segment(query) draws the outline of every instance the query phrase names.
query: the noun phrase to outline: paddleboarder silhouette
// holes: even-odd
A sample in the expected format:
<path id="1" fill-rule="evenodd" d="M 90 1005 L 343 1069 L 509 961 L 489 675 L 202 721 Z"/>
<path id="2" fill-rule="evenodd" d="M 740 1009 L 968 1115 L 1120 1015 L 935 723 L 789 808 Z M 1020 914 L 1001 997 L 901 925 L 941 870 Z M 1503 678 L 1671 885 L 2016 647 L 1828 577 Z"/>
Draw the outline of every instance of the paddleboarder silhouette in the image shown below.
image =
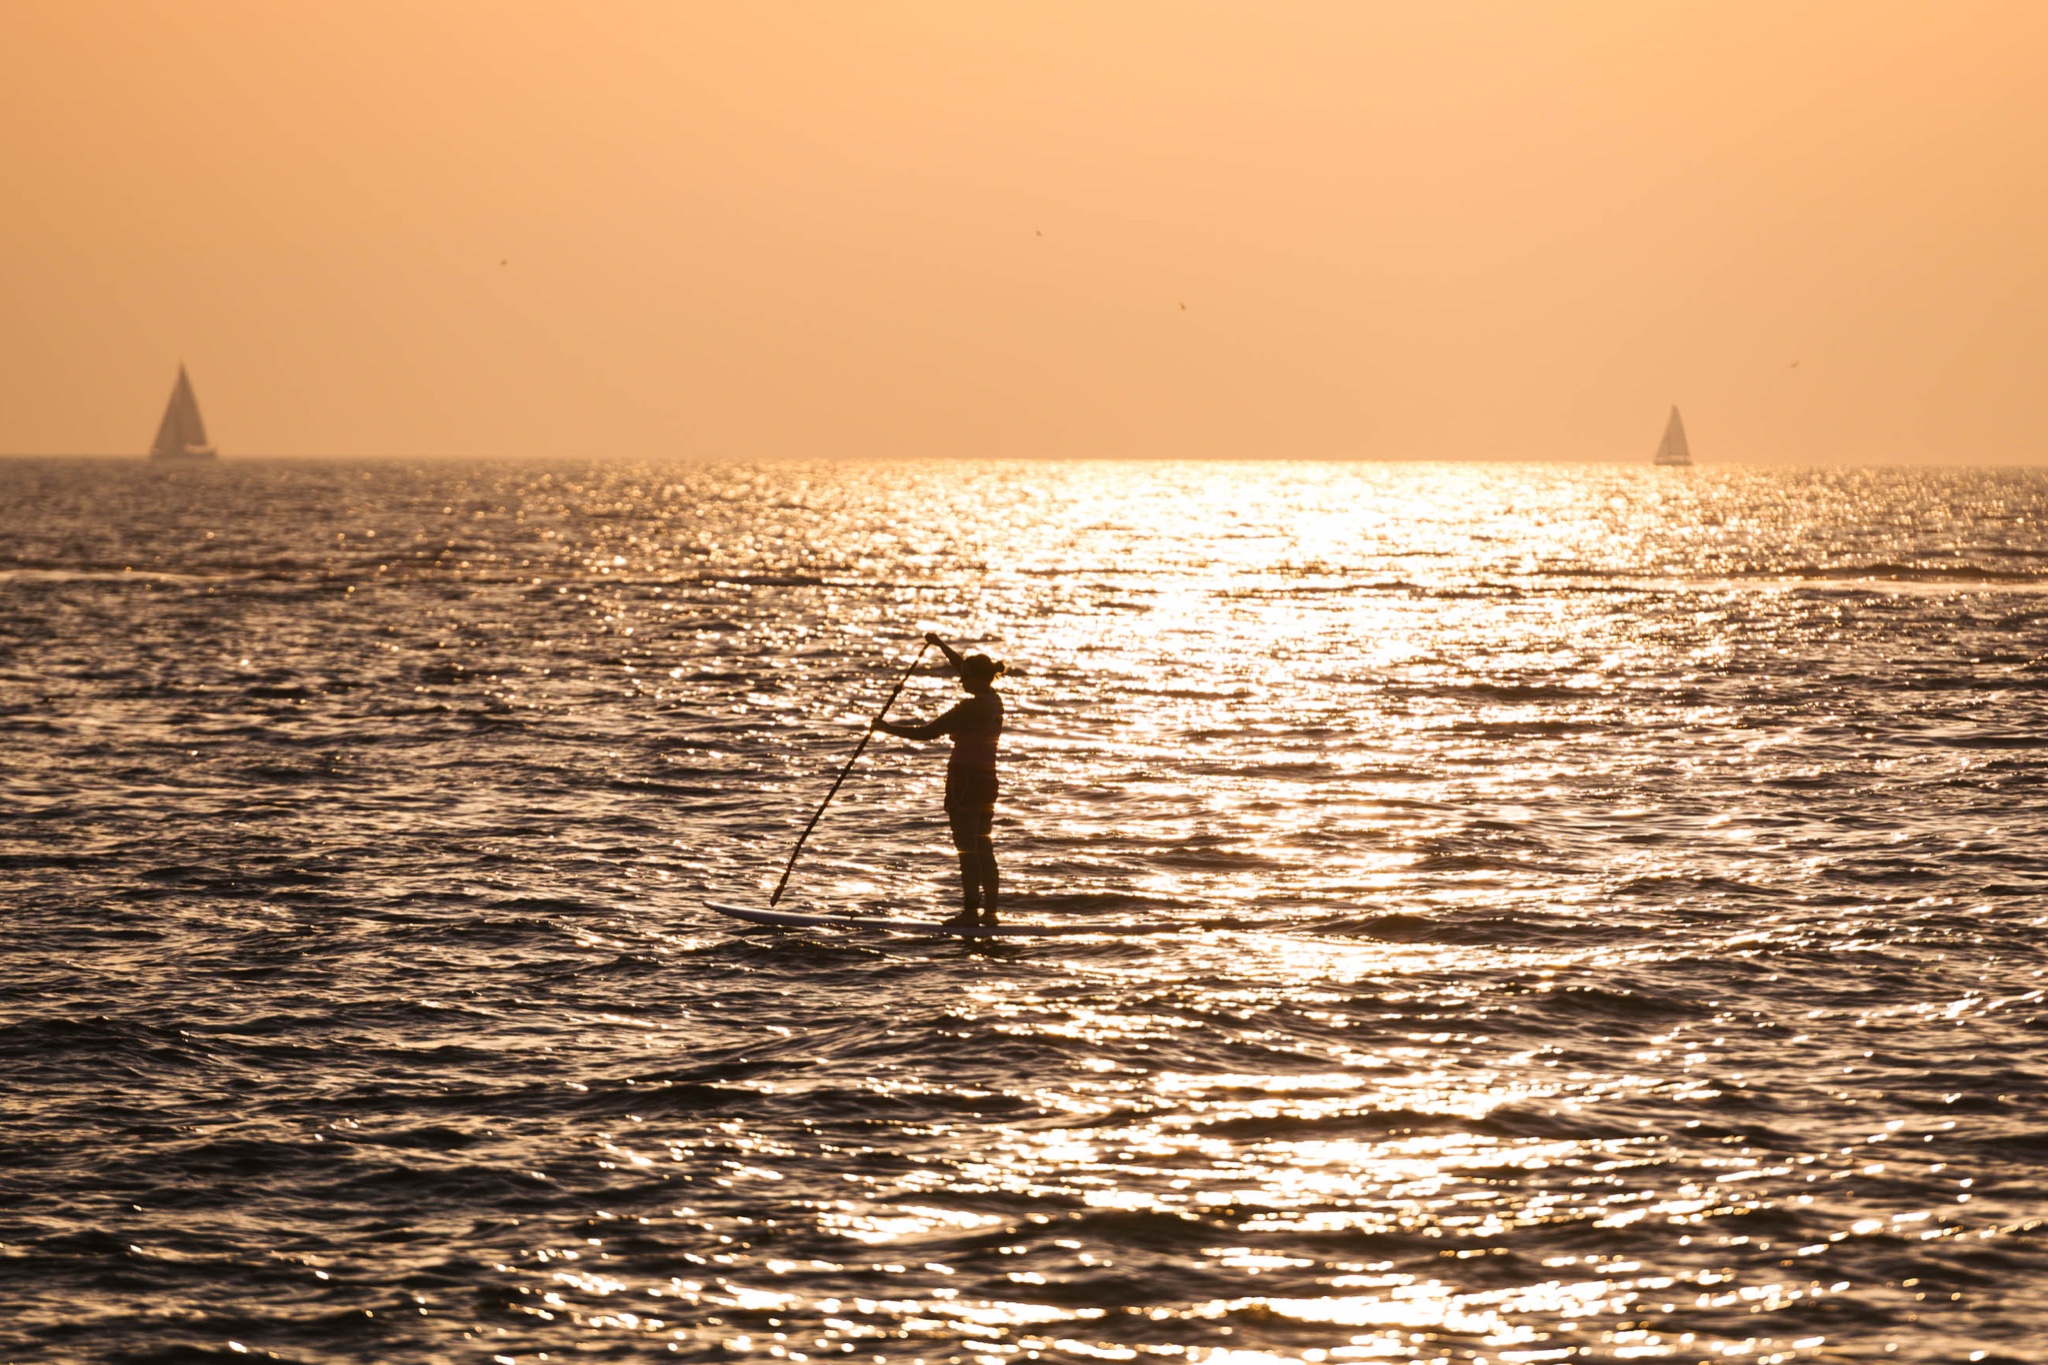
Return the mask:
<path id="1" fill-rule="evenodd" d="M 933 632 L 923 638 L 943 651 L 969 696 L 935 719 L 917 726 L 877 719 L 872 727 L 895 737 L 924 741 L 950 735 L 954 743 L 948 767 L 944 807 L 961 864 L 963 909 L 945 922 L 950 925 L 993 927 L 997 922 L 999 879 L 992 838 L 993 811 L 999 788 L 996 765 L 998 742 L 1004 721 L 1004 704 L 993 683 L 1007 668 L 983 653 L 964 657 Z"/>

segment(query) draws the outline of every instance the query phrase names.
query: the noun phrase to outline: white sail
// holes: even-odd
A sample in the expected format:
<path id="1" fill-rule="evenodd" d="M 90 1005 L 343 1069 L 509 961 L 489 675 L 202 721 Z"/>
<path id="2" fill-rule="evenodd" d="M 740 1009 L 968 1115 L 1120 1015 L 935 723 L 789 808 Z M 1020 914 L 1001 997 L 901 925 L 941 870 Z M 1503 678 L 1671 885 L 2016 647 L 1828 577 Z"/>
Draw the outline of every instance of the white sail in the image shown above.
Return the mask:
<path id="1" fill-rule="evenodd" d="M 1674 404 L 1661 441 L 1655 453 L 1654 464 L 1661 466 L 1687 466 L 1692 463 L 1685 431 L 1679 411 Z"/>
<path id="2" fill-rule="evenodd" d="M 204 425 L 188 375 L 181 363 L 174 387 L 150 451 L 152 458 L 211 458 L 217 453 L 208 442 Z"/>

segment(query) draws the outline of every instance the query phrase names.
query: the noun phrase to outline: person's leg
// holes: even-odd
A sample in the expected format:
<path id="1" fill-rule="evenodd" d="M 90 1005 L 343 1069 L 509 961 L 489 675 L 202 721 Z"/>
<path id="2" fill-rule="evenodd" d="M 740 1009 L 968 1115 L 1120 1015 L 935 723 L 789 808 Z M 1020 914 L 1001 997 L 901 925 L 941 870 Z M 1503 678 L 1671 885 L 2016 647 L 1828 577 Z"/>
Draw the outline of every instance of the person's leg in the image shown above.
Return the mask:
<path id="1" fill-rule="evenodd" d="M 996 924 L 999 895 L 999 876 L 991 835 L 984 834 L 973 841 L 978 866 L 981 921 L 986 924 Z"/>
<path id="2" fill-rule="evenodd" d="M 962 915 L 971 921 L 983 903 L 980 893 L 980 871 L 976 854 L 971 840 L 958 844 L 958 851 L 961 875 Z"/>
<path id="3" fill-rule="evenodd" d="M 947 812 L 953 840 L 958 854 L 961 874 L 962 910 L 946 922 L 973 923 L 982 904 L 980 893 L 981 878 L 978 855 L 974 847 L 975 838 L 967 827 L 972 822 L 963 820 L 963 813 L 949 806 Z"/>
<path id="4" fill-rule="evenodd" d="M 971 878 L 975 888 L 974 896 L 983 924 L 994 925 L 998 906 L 999 884 L 992 839 L 993 802 L 972 802 L 957 802 L 956 841 L 961 850 L 963 877 Z"/>

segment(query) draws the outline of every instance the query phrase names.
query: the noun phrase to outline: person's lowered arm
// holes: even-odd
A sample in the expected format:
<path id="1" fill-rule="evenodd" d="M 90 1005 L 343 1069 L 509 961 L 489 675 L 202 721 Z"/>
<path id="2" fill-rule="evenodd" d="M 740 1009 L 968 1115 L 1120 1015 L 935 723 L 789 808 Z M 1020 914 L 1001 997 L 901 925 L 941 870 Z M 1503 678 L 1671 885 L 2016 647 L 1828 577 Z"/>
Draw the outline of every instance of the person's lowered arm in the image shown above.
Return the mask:
<path id="1" fill-rule="evenodd" d="M 953 733 L 957 714 L 967 703 L 960 703 L 935 719 L 921 724 L 903 724 L 879 720 L 875 724 L 875 728 L 887 734 L 913 740 L 931 740 Z"/>

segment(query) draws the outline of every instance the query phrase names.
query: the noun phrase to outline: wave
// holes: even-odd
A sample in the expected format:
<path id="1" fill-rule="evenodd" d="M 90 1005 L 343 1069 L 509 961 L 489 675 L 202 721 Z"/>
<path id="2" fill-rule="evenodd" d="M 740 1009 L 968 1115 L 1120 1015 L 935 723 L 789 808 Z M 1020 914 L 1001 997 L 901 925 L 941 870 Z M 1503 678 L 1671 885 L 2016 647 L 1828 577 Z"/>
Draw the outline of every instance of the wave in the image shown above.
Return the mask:
<path id="1" fill-rule="evenodd" d="M 1967 584 L 1972 583 L 2031 586 L 2048 584 L 2048 569 L 2004 568 L 1986 564 L 1937 564 L 1883 561 L 1858 563 L 1773 566 L 1734 570 L 1725 575 L 1731 578 L 1776 579 L 1799 581 L 1837 581 L 1860 580 Z"/>

